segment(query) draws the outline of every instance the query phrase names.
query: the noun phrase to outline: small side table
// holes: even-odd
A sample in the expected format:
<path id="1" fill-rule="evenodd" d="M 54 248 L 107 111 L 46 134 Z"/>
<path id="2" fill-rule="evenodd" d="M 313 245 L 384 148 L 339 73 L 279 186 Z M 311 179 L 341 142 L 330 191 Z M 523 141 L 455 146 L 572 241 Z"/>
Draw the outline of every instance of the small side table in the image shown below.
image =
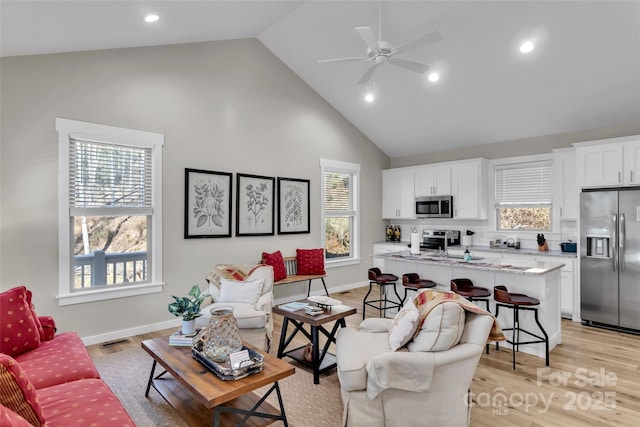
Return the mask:
<path id="1" fill-rule="evenodd" d="M 350 315 L 356 314 L 356 308 L 344 305 L 335 305 L 325 310 L 321 315 L 309 315 L 303 309 L 292 312 L 280 309 L 277 305 L 273 307 L 273 312 L 283 316 L 283 321 L 277 356 L 279 358 L 287 356 L 313 369 L 314 384 L 319 384 L 319 375 L 337 366 L 335 355 L 328 352 L 330 345 L 336 342 L 336 335 L 338 328 L 346 326 L 345 318 Z M 309 362 L 304 359 L 304 346 L 285 350 L 299 331 L 311 341 L 313 348 L 313 361 Z M 327 338 L 321 352 L 320 350 L 319 331 Z M 321 325 L 332 321 L 336 322 L 330 332 Z M 290 322 L 295 328 L 288 337 L 287 334 Z M 311 327 L 309 332 L 303 327 L 306 323 Z"/>

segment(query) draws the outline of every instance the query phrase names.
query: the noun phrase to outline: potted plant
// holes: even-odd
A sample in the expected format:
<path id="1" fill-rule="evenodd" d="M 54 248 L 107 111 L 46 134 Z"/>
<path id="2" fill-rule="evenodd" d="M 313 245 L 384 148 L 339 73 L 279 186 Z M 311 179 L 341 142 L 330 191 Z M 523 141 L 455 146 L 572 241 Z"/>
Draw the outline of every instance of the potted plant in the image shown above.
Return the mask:
<path id="1" fill-rule="evenodd" d="M 200 306 L 204 300 L 209 294 L 203 293 L 199 289 L 198 285 L 194 285 L 191 289 L 186 297 L 177 297 L 172 295 L 175 301 L 168 305 L 168 311 L 173 315 L 182 317 L 182 335 L 193 333 L 195 330 L 195 319 L 201 315 L 200 310 Z"/>

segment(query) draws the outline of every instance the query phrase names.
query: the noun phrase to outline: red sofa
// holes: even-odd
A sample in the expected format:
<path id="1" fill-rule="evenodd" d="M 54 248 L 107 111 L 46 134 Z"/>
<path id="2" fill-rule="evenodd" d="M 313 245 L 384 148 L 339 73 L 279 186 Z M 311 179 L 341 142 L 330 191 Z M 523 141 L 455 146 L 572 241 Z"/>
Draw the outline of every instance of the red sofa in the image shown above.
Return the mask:
<path id="1" fill-rule="evenodd" d="M 55 333 L 55 323 L 51 317 L 37 316 L 31 301 L 31 292 L 22 286 L 0 293 L 0 426 L 86 427 L 90 426 L 121 427 L 136 426 L 118 399 L 102 380 L 80 337 L 74 332 Z"/>

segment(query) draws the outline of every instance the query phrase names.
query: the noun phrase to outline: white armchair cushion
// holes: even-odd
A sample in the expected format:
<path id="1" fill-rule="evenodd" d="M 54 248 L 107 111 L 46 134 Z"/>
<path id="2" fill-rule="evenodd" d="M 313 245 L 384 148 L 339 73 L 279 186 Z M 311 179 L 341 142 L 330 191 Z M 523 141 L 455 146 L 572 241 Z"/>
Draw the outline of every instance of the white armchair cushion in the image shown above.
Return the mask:
<path id="1" fill-rule="evenodd" d="M 421 328 L 413 339 L 407 346 L 410 352 L 431 352 L 447 350 L 460 342 L 465 325 L 465 311 L 459 304 L 452 302 L 444 302 L 433 308 L 426 318 Z"/>
<path id="2" fill-rule="evenodd" d="M 210 305 L 201 310 L 204 314 L 203 314 L 201 322 L 195 322 L 200 324 L 205 327 L 211 317 L 210 312 L 213 309 L 219 307 L 232 307 L 234 316 L 237 320 L 239 329 L 256 328 L 263 328 L 266 326 L 268 319 L 268 314 L 264 311 L 256 309 L 255 304 L 224 302 L 218 302 Z"/>
<path id="3" fill-rule="evenodd" d="M 223 278 L 221 279 L 220 294 L 216 302 L 235 302 L 251 304 L 255 305 L 262 293 L 263 283 L 262 279 L 249 280 L 241 282 Z"/>
<path id="4" fill-rule="evenodd" d="M 409 299 L 408 301 L 396 315 L 389 327 L 389 344 L 392 351 L 395 351 L 406 344 L 414 335 L 417 329 L 419 321 L 419 312 L 412 299 Z"/>
<path id="5" fill-rule="evenodd" d="M 378 355 L 385 353 L 390 352 L 388 332 L 372 333 L 364 332 L 351 327 L 339 329 L 336 345 L 336 356 L 339 368 L 338 375 L 341 386 L 343 390 L 348 391 L 365 390 L 367 386 L 367 365 L 368 361 Z"/>
<path id="6" fill-rule="evenodd" d="M 389 333 L 389 328 L 393 320 L 388 318 L 377 318 L 368 318 L 364 320 L 359 324 L 358 329 L 363 332 L 376 333 L 382 333 L 380 332 Z"/>

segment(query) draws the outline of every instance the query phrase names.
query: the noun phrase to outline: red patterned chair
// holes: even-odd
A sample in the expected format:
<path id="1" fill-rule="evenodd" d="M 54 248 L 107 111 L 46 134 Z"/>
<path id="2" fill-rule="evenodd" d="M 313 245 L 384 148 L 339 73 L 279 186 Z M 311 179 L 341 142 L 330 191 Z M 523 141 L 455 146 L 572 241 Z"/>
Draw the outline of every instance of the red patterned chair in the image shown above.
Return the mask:
<path id="1" fill-rule="evenodd" d="M 55 333 L 55 323 L 52 317 L 37 316 L 31 301 L 31 293 L 23 285 L 0 293 L 0 371 L 0 426 L 48 426 L 52 427 L 91 426 L 119 427 L 135 425 L 118 399 L 102 380 L 80 337 L 74 332 Z"/>

